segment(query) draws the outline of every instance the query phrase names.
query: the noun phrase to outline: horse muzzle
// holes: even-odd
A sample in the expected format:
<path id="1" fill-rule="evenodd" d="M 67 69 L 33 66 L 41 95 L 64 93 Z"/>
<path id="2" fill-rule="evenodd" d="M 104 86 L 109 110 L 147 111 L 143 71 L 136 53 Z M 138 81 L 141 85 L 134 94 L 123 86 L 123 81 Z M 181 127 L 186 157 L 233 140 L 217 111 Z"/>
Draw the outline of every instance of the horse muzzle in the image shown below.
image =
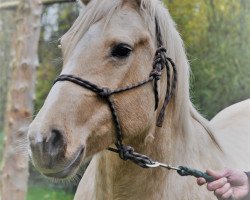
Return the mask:
<path id="1" fill-rule="evenodd" d="M 63 133 L 59 130 L 53 128 L 51 132 L 47 137 L 39 137 L 40 134 L 29 132 L 29 140 L 31 152 L 31 156 L 34 166 L 44 175 L 48 177 L 58 178 L 63 179 L 69 177 L 79 166 L 81 162 L 83 155 L 84 151 L 84 147 L 78 148 L 76 152 L 72 155 L 67 157 L 66 155 L 67 151 L 67 143 Z"/>

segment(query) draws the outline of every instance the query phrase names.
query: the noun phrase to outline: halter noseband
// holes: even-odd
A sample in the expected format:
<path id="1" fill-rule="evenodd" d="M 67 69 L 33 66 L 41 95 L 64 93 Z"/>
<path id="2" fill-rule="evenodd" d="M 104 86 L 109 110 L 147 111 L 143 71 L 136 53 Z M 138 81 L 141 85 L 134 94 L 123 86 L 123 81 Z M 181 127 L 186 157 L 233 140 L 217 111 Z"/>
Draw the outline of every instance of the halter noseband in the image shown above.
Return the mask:
<path id="1" fill-rule="evenodd" d="M 124 145 L 122 141 L 123 140 L 123 136 L 119 118 L 116 109 L 115 104 L 112 98 L 112 95 L 134 89 L 142 86 L 150 82 L 154 82 L 153 83 L 155 98 L 155 110 L 157 110 L 159 102 L 158 85 L 158 81 L 160 80 L 164 67 L 166 68 L 167 80 L 167 88 L 164 102 L 158 117 L 157 122 L 157 127 L 162 127 L 163 121 L 164 121 L 165 111 L 168 104 L 175 91 L 177 80 L 177 72 L 175 64 L 171 59 L 172 58 L 167 57 L 167 52 L 163 45 L 161 34 L 157 19 L 155 19 L 156 27 L 156 35 L 158 48 L 155 55 L 153 63 L 153 68 L 148 78 L 144 80 L 134 84 L 128 85 L 128 86 L 116 89 L 111 89 L 104 87 L 100 87 L 88 81 L 73 75 L 60 75 L 54 82 L 54 83 L 61 81 L 68 81 L 90 90 L 106 101 L 109 105 L 116 131 L 116 144 L 117 149 L 112 148 L 108 148 L 108 150 L 118 153 L 121 159 L 126 160 L 130 160 L 136 164 L 144 168 L 148 168 L 147 164 L 148 165 L 153 164 L 153 161 L 148 157 L 144 155 L 134 152 L 134 149 L 132 147 Z M 171 72 L 173 73 L 172 78 L 171 77 Z M 170 64 L 172 68 L 171 71 Z"/>

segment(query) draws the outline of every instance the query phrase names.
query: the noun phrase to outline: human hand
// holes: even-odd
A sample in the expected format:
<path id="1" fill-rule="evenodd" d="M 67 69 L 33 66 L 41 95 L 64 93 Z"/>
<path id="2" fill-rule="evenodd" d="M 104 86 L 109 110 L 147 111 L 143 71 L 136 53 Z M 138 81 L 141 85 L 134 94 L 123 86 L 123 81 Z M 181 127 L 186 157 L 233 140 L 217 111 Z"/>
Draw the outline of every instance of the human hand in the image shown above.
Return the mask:
<path id="1" fill-rule="evenodd" d="M 232 196 L 237 200 L 242 200 L 248 195 L 249 191 L 249 183 L 247 175 L 242 171 L 229 169 L 224 169 L 226 170 L 219 171 L 207 170 L 207 173 L 215 178 L 216 180 L 207 184 L 207 189 L 210 191 L 214 191 L 215 196 L 220 200 L 227 200 Z M 203 178 L 198 178 L 197 181 L 198 185 L 204 185 L 207 181 Z"/>

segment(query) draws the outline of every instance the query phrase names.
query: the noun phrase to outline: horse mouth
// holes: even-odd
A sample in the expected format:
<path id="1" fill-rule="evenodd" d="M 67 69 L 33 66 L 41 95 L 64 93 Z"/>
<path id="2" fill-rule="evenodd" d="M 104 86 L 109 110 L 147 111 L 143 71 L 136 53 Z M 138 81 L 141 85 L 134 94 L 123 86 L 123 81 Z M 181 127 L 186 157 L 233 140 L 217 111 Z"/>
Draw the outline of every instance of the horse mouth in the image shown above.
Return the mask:
<path id="1" fill-rule="evenodd" d="M 44 173 L 42 174 L 46 176 L 47 177 L 52 178 L 65 179 L 69 177 L 69 175 L 70 177 L 72 173 L 81 163 L 82 157 L 84 152 L 84 148 L 81 148 L 77 153 L 73 160 L 62 170 L 58 172 L 48 173 Z"/>

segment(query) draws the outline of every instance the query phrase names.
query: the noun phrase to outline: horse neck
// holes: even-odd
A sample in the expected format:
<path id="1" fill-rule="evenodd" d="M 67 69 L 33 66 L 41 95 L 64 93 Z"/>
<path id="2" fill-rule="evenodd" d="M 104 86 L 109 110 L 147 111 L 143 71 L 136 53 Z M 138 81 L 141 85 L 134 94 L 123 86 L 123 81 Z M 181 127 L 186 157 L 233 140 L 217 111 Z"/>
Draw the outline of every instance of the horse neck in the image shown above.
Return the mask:
<path id="1" fill-rule="evenodd" d="M 130 161 L 124 161 L 120 159 L 118 155 L 111 152 L 105 151 L 96 156 L 95 160 L 96 164 L 96 174 L 95 189 L 96 199 L 117 199 L 121 200 L 126 199 L 126 200 L 139 199 L 161 199 L 160 197 L 156 197 L 157 195 L 156 191 L 160 190 L 165 184 L 161 184 L 167 179 L 167 174 L 165 170 L 144 169 L 136 165 Z M 154 160 L 158 160 L 162 162 L 167 162 L 168 158 L 166 154 L 168 147 L 165 135 L 163 138 L 164 130 L 158 130 L 157 136 L 151 141 L 145 141 L 138 139 L 136 143 L 135 140 L 128 143 L 130 145 L 134 147 L 135 151 L 144 154 L 148 156 Z M 165 145 L 163 140 L 166 140 Z M 157 182 L 155 181 L 157 178 Z"/>
<path id="2" fill-rule="evenodd" d="M 215 167 L 214 163 L 220 163 L 216 159 L 219 149 L 210 137 L 202 124 L 196 119 L 192 118 L 190 113 L 189 122 L 189 130 L 181 130 L 177 131 L 173 128 L 168 128 L 168 121 L 165 128 L 156 128 L 153 133 L 150 134 L 146 140 L 134 139 L 129 144 L 134 147 L 137 152 L 144 154 L 157 161 L 178 166 L 183 165 L 189 166 L 204 170 L 208 167 Z M 174 173 L 164 169 L 145 169 L 141 168 L 130 161 L 123 161 L 116 154 L 106 151 L 96 157 L 96 190 L 97 199 L 159 199 L 168 195 L 166 189 L 166 185 L 169 185 L 169 173 Z M 214 161 L 206 158 L 208 148 L 210 150 L 208 155 L 214 157 Z"/>

